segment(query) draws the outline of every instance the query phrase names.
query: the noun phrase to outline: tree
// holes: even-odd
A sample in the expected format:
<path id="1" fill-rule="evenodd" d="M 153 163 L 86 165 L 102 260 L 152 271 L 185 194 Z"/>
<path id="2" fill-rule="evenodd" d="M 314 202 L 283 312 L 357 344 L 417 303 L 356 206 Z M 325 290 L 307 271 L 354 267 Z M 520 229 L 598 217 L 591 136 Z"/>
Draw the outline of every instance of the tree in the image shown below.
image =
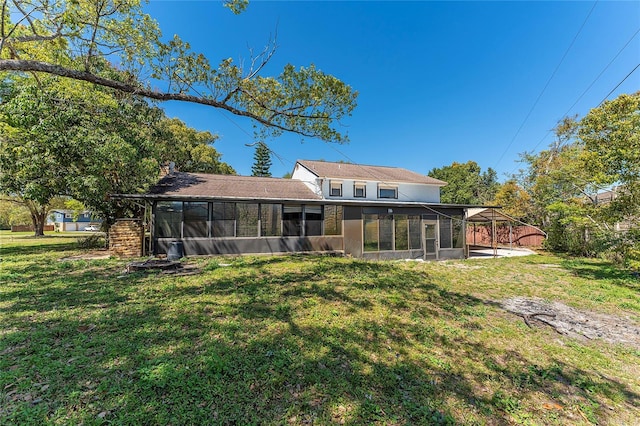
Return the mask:
<path id="1" fill-rule="evenodd" d="M 225 174 L 236 174 L 235 170 L 229 165 L 221 161 L 221 156 L 213 146 L 212 146 L 218 137 L 207 131 L 198 131 L 189 127 L 183 122 L 176 118 L 162 118 L 156 126 L 157 130 L 153 137 L 157 158 L 162 165 L 174 162 L 176 169 L 185 172 Z"/>
<path id="2" fill-rule="evenodd" d="M 272 177 L 271 176 L 270 168 L 272 163 L 271 160 L 271 152 L 268 147 L 264 142 L 258 142 L 256 146 L 254 157 L 254 163 L 252 167 L 252 176 Z"/>
<path id="3" fill-rule="evenodd" d="M 28 224 L 31 220 L 31 216 L 27 207 L 21 202 L 13 197 L 0 198 L 0 229 L 11 229 L 11 226 Z"/>
<path id="4" fill-rule="evenodd" d="M 108 200 L 107 195 L 111 193 L 137 192 L 145 189 L 157 179 L 158 169 L 152 138 L 155 125 L 163 115 L 159 109 L 150 107 L 143 99 L 131 96 L 116 96 L 112 90 L 90 85 L 82 82 L 72 82 L 49 77 L 36 80 L 27 78 L 11 81 L 5 88 L 0 105 L 0 192 L 19 198 L 30 209 L 37 236 L 41 235 L 51 199 L 57 195 L 70 196 L 83 203 L 110 223 L 117 217 L 123 217 L 130 206 Z"/>
<path id="5" fill-rule="evenodd" d="M 161 33 L 156 21 L 142 11 L 140 0 L 3 0 L 0 28 L 0 70 L 15 73 L 42 73 L 88 82 L 125 93 L 159 101 L 175 100 L 202 104 L 225 110 L 233 114 L 250 118 L 258 124 L 262 135 L 276 136 L 286 131 L 327 141 L 344 142 L 347 138 L 333 126 L 344 117 L 350 115 L 356 103 L 357 93 L 340 80 L 319 70 L 313 65 L 297 68 L 288 64 L 276 78 L 260 75 L 275 52 L 275 42 L 250 59 L 248 70 L 235 65 L 231 59 L 223 59 L 215 68 L 205 56 L 191 51 L 189 44 L 176 36 L 167 42 L 162 41 Z M 231 0 L 225 4 L 235 13 L 241 12 L 247 4 L 247 0 Z"/>
<path id="6" fill-rule="evenodd" d="M 0 192 L 6 194 L 12 202 L 21 204 L 28 208 L 36 236 L 44 236 L 44 228 L 51 201 L 55 196 L 65 193 L 65 173 L 56 158 L 57 153 L 65 150 L 68 140 L 64 128 L 75 120 L 75 112 L 61 109 L 55 114 L 50 113 L 54 104 L 60 99 L 52 92 L 40 94 L 37 85 L 24 86 L 20 89 L 14 85 L 4 85 L 2 89 L 2 103 L 0 107 L 0 135 L 1 139 L 0 160 Z"/>
<path id="7" fill-rule="evenodd" d="M 441 189 L 441 202 L 445 203 L 462 204 L 486 204 L 493 199 L 499 186 L 496 172 L 490 168 L 486 171 L 481 173 L 481 168 L 475 161 L 469 161 L 465 164 L 455 162 L 448 166 L 433 169 L 427 174 L 431 177 L 445 181 L 447 185 Z"/>
<path id="8" fill-rule="evenodd" d="M 522 221 L 527 221 L 531 219 L 531 196 L 513 179 L 502 184 L 496 193 L 492 204 L 498 205 L 508 215 Z"/>
<path id="9" fill-rule="evenodd" d="M 632 216 L 640 217 L 640 91 L 633 94 L 623 94 L 614 100 L 606 102 L 599 107 L 593 109 L 581 120 L 578 135 L 579 139 L 585 150 L 585 165 L 587 173 L 597 182 L 602 185 L 619 185 L 622 189 L 619 196 L 608 206 L 608 214 L 613 216 L 617 220 Z"/>
<path id="10" fill-rule="evenodd" d="M 640 229 L 636 226 L 625 232 L 617 232 L 614 224 L 624 219 L 638 218 L 640 214 L 640 93 L 624 95 L 591 110 L 583 119 L 565 118 L 556 126 L 556 139 L 548 149 L 536 154 L 524 154 L 523 159 L 529 165 L 520 178 L 520 182 L 531 197 L 534 216 L 548 234 L 547 244 L 549 248 L 584 255 L 604 254 L 628 263 L 635 262 L 640 266 Z M 613 185 L 619 185 L 618 197 L 607 203 L 598 202 L 598 194 Z"/>

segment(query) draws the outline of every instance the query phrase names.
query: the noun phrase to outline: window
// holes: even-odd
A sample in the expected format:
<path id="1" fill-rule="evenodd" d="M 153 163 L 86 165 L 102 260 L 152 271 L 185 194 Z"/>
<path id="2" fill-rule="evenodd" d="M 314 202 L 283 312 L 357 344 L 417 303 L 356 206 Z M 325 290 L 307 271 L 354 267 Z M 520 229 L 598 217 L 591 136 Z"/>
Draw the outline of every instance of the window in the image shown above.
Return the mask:
<path id="1" fill-rule="evenodd" d="M 237 203 L 236 208 L 236 237 L 258 237 L 258 210 L 258 204 L 248 203 Z"/>
<path id="2" fill-rule="evenodd" d="M 64 216 L 66 218 L 72 218 L 72 214 L 70 213 L 65 213 Z"/>
<path id="3" fill-rule="evenodd" d="M 183 210 L 184 212 L 184 230 L 183 228 L 184 237 L 208 237 L 208 202 L 185 202 Z"/>
<path id="4" fill-rule="evenodd" d="M 440 248 L 452 248 L 452 236 L 451 219 L 447 217 L 442 217 L 442 215 L 439 219 Z"/>
<path id="5" fill-rule="evenodd" d="M 302 205 L 284 205 L 283 208 L 283 236 L 298 236 L 302 235 Z"/>
<path id="6" fill-rule="evenodd" d="M 353 194 L 354 197 L 359 198 L 366 198 L 366 184 L 364 183 L 354 183 Z"/>
<path id="7" fill-rule="evenodd" d="M 408 241 L 408 215 L 394 215 L 395 237 L 395 250 L 408 250 L 409 246 Z"/>
<path id="8" fill-rule="evenodd" d="M 421 231 L 421 220 L 420 216 L 414 215 L 416 216 L 409 216 L 408 220 L 409 232 L 409 249 L 420 249 L 421 247 L 422 236 Z"/>
<path id="9" fill-rule="evenodd" d="M 261 236 L 278 236 L 282 235 L 281 229 L 282 219 L 282 204 L 261 204 Z"/>
<path id="10" fill-rule="evenodd" d="M 322 234 L 322 206 L 305 206 L 305 236 L 316 236 Z"/>
<path id="11" fill-rule="evenodd" d="M 386 186 L 380 185 L 378 188 L 378 198 L 386 198 L 397 199 L 398 197 L 398 191 L 397 193 L 398 188 L 394 186 Z"/>
<path id="12" fill-rule="evenodd" d="M 331 196 L 340 197 L 342 196 L 342 182 L 338 181 L 330 181 L 329 185 L 330 187 L 329 195 Z"/>
<path id="13" fill-rule="evenodd" d="M 342 206 L 328 205 L 324 205 L 324 235 L 342 235 L 342 219 L 343 213 Z"/>
<path id="14" fill-rule="evenodd" d="M 212 205 L 212 214 L 211 218 L 212 222 L 212 229 L 211 233 L 212 237 L 231 237 L 235 236 L 235 203 L 214 202 Z"/>
<path id="15" fill-rule="evenodd" d="M 363 218 L 364 234 L 364 251 L 378 251 L 378 215 L 374 214 L 370 215 L 365 214 Z"/>
<path id="16" fill-rule="evenodd" d="M 182 210 L 182 202 L 159 202 L 156 205 L 155 218 L 156 235 L 160 238 L 181 238 Z"/>
<path id="17" fill-rule="evenodd" d="M 393 215 L 379 215 L 379 251 L 388 250 L 393 250 Z"/>
<path id="18" fill-rule="evenodd" d="M 453 248 L 464 248 L 465 229 L 463 219 L 463 217 L 459 215 L 454 215 L 456 216 L 452 216 L 452 230 Z"/>

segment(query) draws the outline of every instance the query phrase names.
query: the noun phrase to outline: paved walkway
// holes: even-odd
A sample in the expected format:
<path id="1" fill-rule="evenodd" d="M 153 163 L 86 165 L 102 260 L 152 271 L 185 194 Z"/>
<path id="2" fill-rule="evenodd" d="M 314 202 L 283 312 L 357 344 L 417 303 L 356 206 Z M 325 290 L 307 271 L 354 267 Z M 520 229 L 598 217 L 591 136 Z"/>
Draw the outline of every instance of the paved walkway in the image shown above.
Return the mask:
<path id="1" fill-rule="evenodd" d="M 497 257 L 509 257 L 524 256 L 536 254 L 535 252 L 529 249 L 523 248 L 510 249 L 504 248 L 497 248 Z M 469 251 L 469 258 L 494 258 L 494 249 L 490 248 L 485 248 L 483 249 L 473 249 Z"/>

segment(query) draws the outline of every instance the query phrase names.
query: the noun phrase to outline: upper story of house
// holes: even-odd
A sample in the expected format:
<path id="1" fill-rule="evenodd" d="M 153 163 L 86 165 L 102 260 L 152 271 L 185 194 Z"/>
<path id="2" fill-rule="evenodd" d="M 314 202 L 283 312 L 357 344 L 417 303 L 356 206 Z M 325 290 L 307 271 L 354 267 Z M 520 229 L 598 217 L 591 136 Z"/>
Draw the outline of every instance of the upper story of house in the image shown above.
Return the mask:
<path id="1" fill-rule="evenodd" d="M 386 201 L 440 203 L 440 187 L 445 186 L 446 182 L 410 171 L 403 168 L 327 162 L 322 161 L 297 160 L 291 178 L 302 181 L 317 195 L 324 199 L 339 200 Z"/>
<path id="2" fill-rule="evenodd" d="M 92 217 L 92 212 L 88 211 L 84 211 L 80 213 L 74 214 L 75 212 L 72 210 L 66 210 L 62 209 L 60 210 L 52 210 L 50 213 L 50 219 L 52 219 L 52 222 L 58 223 L 73 222 L 94 222 L 98 223 L 101 222 L 101 219 Z"/>

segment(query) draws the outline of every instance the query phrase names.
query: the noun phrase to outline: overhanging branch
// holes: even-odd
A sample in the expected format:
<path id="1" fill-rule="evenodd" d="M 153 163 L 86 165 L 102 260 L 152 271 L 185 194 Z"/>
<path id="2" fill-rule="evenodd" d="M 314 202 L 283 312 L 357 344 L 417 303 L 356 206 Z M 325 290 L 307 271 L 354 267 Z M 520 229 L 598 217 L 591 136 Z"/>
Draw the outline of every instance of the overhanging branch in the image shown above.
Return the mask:
<path id="1" fill-rule="evenodd" d="M 301 130 L 284 126 L 250 112 L 232 106 L 224 102 L 202 96 L 196 96 L 184 93 L 171 93 L 158 91 L 102 77 L 89 72 L 80 71 L 40 61 L 13 59 L 1 59 L 0 64 L 0 71 L 33 72 L 39 72 L 87 82 L 114 89 L 119 91 L 160 101 L 169 101 L 173 100 L 200 104 L 225 110 L 235 115 L 250 118 L 265 126 L 285 131 L 292 132 L 308 137 L 317 137 L 315 133 L 308 133 Z M 291 113 L 277 112 L 280 116 L 290 117 Z M 302 117 L 306 119 L 315 117 Z"/>

